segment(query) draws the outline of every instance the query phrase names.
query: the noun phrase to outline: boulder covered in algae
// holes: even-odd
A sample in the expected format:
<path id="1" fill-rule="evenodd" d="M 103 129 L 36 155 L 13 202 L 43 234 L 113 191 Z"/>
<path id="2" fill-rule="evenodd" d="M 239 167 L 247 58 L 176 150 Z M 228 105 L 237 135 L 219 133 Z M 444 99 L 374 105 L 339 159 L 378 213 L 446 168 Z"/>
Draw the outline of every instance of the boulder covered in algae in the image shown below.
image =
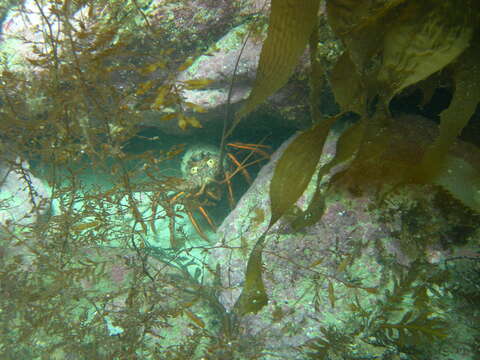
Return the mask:
<path id="1" fill-rule="evenodd" d="M 452 294 L 453 282 L 458 281 L 456 268 L 478 260 L 479 233 L 476 216 L 435 186 L 406 186 L 390 191 L 381 198 L 373 191 L 353 194 L 345 190 L 330 191 L 317 206 L 324 206 L 323 217 L 305 227 L 298 226 L 298 219 L 312 200 L 316 181 L 315 176 L 293 209 L 273 226 L 268 233 L 262 255 L 263 265 L 262 276 L 269 302 L 257 313 L 238 317 L 237 330 L 242 338 L 247 339 L 265 352 L 265 359 L 280 357 L 303 360 L 308 354 L 320 358 L 365 358 L 373 356 L 384 359 L 393 354 L 400 359 L 406 349 L 427 357 L 440 348 L 446 355 L 434 355 L 441 360 L 460 349 L 469 354 L 461 359 L 473 359 L 475 346 L 467 326 L 462 325 L 469 312 L 459 310 L 466 299 Z M 227 311 L 236 312 L 235 304 L 242 290 L 248 258 L 257 239 L 266 231 L 270 217 L 269 185 L 276 163 L 289 143 L 285 143 L 272 157 L 272 161 L 262 169 L 254 183 L 218 230 L 219 242 L 213 252 L 212 261 L 220 270 L 222 285 L 220 299 Z M 336 135 L 327 140 L 319 167 L 334 156 Z M 459 250 L 470 255 L 457 257 Z"/>

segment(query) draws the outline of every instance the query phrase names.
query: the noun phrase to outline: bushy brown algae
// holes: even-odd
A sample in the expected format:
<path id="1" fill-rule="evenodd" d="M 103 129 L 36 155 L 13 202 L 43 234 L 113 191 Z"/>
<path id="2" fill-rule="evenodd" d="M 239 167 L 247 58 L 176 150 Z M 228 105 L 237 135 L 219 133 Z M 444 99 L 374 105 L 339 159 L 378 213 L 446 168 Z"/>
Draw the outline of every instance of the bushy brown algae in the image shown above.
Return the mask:
<path id="1" fill-rule="evenodd" d="M 148 107 L 158 110 L 173 107 L 180 127 L 202 126 L 195 118 L 183 116 L 183 107 L 202 108 L 183 103 L 179 91 L 184 88 L 199 88 L 209 81 L 175 82 L 176 73 L 190 61 L 168 47 L 158 48 L 160 34 L 169 32 L 167 28 L 152 28 L 143 12 L 146 1 L 29 1 L 41 18 L 43 43 L 35 43 L 27 37 L 22 39 L 32 52 L 20 68 L 6 59 L 1 64 L 1 120 L 2 161 L 10 171 L 21 174 L 34 207 L 29 217 L 38 212 L 38 221 L 23 222 L 10 220 L 1 224 L 1 325 L 0 353 L 2 358 L 41 359 L 195 359 L 221 346 L 234 331 L 232 321 L 216 298 L 215 286 L 204 282 L 205 272 L 215 279 L 215 270 L 208 267 L 203 257 L 193 263 L 187 246 L 191 240 L 173 221 L 187 216 L 181 208 L 170 203 L 170 194 L 180 188 L 182 179 L 167 175 L 159 168 L 182 153 L 181 145 L 159 152 L 128 153 L 125 149 L 127 141 L 136 138 L 139 108 Z M 31 182 L 32 171 L 47 180 L 50 194 L 43 202 L 36 201 L 36 191 Z M 147 237 L 167 231 L 171 248 L 164 251 L 151 247 Z M 40 165 L 30 169 L 16 160 L 25 158 Z M 143 48 L 131 40 L 134 33 L 142 33 Z M 155 80 L 147 79 L 150 73 L 165 69 Z M 89 179 L 93 174 L 102 180 L 93 184 Z M 152 206 L 148 211 L 141 205 L 146 201 Z M 2 203 L 2 212 L 9 208 Z M 28 10 L 20 5 L 19 12 Z"/>

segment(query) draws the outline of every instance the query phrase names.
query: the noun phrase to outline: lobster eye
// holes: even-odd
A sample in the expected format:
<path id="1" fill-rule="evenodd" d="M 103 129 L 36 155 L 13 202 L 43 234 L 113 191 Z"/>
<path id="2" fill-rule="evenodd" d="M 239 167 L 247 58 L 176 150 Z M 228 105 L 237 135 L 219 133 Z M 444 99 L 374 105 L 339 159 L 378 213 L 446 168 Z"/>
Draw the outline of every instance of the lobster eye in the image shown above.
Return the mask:
<path id="1" fill-rule="evenodd" d="M 197 174 L 198 171 L 198 167 L 196 166 L 192 167 L 190 170 L 190 174 L 193 175 Z"/>
<path id="2" fill-rule="evenodd" d="M 217 161 L 214 159 L 210 159 L 208 161 L 207 159 L 207 164 L 210 168 L 214 168 L 212 167 L 216 166 Z"/>

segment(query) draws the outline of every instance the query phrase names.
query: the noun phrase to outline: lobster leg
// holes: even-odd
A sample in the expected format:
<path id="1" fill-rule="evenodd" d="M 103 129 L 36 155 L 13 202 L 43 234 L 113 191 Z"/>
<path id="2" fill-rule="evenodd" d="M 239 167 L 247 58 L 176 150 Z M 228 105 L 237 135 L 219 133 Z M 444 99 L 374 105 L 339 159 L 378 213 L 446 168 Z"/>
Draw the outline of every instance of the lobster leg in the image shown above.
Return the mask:
<path id="1" fill-rule="evenodd" d="M 225 182 L 227 185 L 228 192 L 228 196 L 229 204 L 232 210 L 234 208 L 235 202 L 231 181 L 230 181 L 233 175 L 228 172 L 225 172 L 225 179 L 221 182 Z"/>
<path id="2" fill-rule="evenodd" d="M 207 212 L 204 208 L 205 207 L 199 206 L 198 208 L 200 212 L 207 221 L 213 230 L 216 231 L 216 227 Z"/>
<path id="3" fill-rule="evenodd" d="M 175 195 L 169 200 L 170 204 L 172 204 L 179 198 L 186 193 L 183 191 L 181 191 Z"/>
<path id="4" fill-rule="evenodd" d="M 204 240 L 209 242 L 210 240 L 203 231 L 194 217 L 192 212 L 189 210 L 186 211 L 190 221 L 196 231 Z"/>
<path id="5" fill-rule="evenodd" d="M 270 155 L 265 151 L 260 148 L 268 149 L 271 147 L 269 146 L 260 144 L 256 144 L 236 143 L 228 143 L 227 145 L 231 147 L 240 149 L 249 150 L 259 154 L 266 159 L 270 159 Z"/>
<path id="6" fill-rule="evenodd" d="M 227 153 L 227 155 L 237 167 L 249 184 L 250 184 L 252 183 L 252 179 L 250 175 L 247 170 L 246 170 L 244 165 L 243 165 L 237 160 L 235 156 L 230 153 Z"/>

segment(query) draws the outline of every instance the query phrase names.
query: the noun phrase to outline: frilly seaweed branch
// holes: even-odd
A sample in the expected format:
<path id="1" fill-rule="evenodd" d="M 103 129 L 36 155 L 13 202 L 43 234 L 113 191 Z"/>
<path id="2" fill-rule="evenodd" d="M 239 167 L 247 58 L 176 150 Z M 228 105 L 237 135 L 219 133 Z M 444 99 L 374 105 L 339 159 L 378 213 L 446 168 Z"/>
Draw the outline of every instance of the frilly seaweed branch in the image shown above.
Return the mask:
<path id="1" fill-rule="evenodd" d="M 161 82 L 179 68 L 173 52 L 146 47 L 143 51 L 132 40 L 133 15 L 138 15 L 140 1 L 38 1 L 36 10 L 43 14 L 39 32 L 45 41 L 40 46 L 27 38 L 22 39 L 31 52 L 20 70 L 2 58 L 2 81 L 0 85 L 2 160 L 27 159 L 44 166 L 16 166 L 35 210 L 26 218 L 38 215 L 37 221 L 26 222 L 15 220 L 0 224 L 1 333 L 8 333 L 10 337 L 0 339 L 0 351 L 5 358 L 64 358 L 73 354 L 78 358 L 195 358 L 201 345 L 226 347 L 235 332 L 234 323 L 218 301 L 217 288 L 203 283 L 204 272 L 214 273 L 201 258 L 199 263 L 206 266 L 199 273 L 181 254 L 175 261 L 150 249 L 146 240 L 151 233 L 164 231 L 156 222 L 172 216 L 182 216 L 182 209 L 169 214 L 162 210 L 167 194 L 175 188 L 180 179 L 167 176 L 159 170 L 161 165 L 179 155 L 181 148 L 175 147 L 169 151 L 146 151 L 140 154 L 128 152 L 126 142 L 136 138 L 142 94 L 136 94 L 147 69 L 162 70 L 161 79 L 143 90 L 155 100 L 159 90 L 167 97 L 170 88 Z M 166 345 L 162 338 L 179 319 L 187 320 L 188 335 L 172 345 Z M 49 181 L 49 208 L 43 208 L 43 202 L 36 202 L 37 188 L 30 178 L 32 173 L 40 175 Z M 145 211 L 138 196 L 148 190 L 146 200 L 158 205 L 155 211 Z M 211 327 L 199 309 L 208 309 L 220 324 Z M 84 181 L 93 174 L 102 176 L 115 185 Z M 2 215 L 7 212 L 7 203 L 2 201 Z M 191 88 L 203 84 L 187 83 Z"/>

